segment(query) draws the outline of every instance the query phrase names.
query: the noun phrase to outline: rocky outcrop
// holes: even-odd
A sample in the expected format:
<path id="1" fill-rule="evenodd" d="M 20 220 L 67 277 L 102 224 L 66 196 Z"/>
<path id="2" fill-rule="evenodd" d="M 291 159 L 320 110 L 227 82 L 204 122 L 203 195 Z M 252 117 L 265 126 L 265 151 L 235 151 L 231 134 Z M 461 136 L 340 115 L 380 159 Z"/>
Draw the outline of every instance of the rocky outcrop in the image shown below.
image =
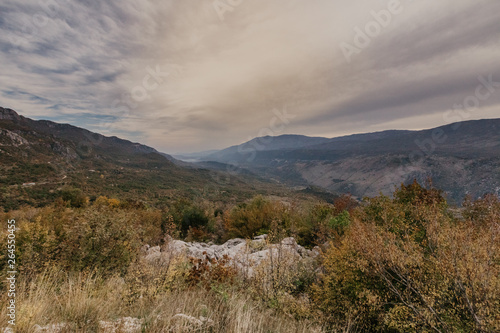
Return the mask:
<path id="1" fill-rule="evenodd" d="M 64 332 L 70 329 L 70 325 L 69 325 L 65 323 L 58 323 L 56 324 L 50 324 L 43 326 L 38 325 L 34 325 L 33 330 L 36 333 L 55 333 Z"/>
<path id="2" fill-rule="evenodd" d="M 128 317 L 124 317 L 113 321 L 99 321 L 99 332 L 108 333 L 137 333 L 141 332 L 143 321 L 145 320 L 136 318 Z M 73 324 L 65 323 L 58 323 L 54 324 L 50 324 L 43 326 L 38 325 L 34 325 L 32 330 L 36 333 L 60 333 L 65 332 L 76 331 Z M 4 332 L 10 332 L 9 330 Z"/>
<path id="3" fill-rule="evenodd" d="M 221 245 L 210 244 L 198 242 L 186 242 L 169 238 L 166 239 L 166 245 L 151 247 L 147 245 L 143 247 L 144 258 L 148 261 L 160 264 L 169 264 L 174 257 L 178 257 L 202 259 L 206 258 L 220 260 L 224 258 L 229 259 L 229 263 L 234 266 L 237 270 L 251 276 L 255 267 L 265 260 L 279 259 L 281 257 L 293 258 L 298 261 L 308 258 L 314 258 L 320 254 L 320 250 L 317 246 L 313 250 L 309 250 L 297 244 L 296 240 L 292 237 L 285 238 L 280 242 L 276 244 L 270 244 L 267 240 L 267 235 L 262 235 L 251 240 L 239 239 L 232 239 Z"/>
<path id="4" fill-rule="evenodd" d="M 12 131 L 11 131 L 4 129 L 0 129 L 0 135 L 7 137 L 11 142 L 11 145 L 18 147 L 22 145 L 27 145 L 30 143 L 20 135 Z"/>
<path id="5" fill-rule="evenodd" d="M 68 159 L 77 159 L 78 157 L 77 152 L 73 149 L 60 143 L 61 142 L 54 141 L 54 142 L 50 144 L 50 148 L 56 153 Z"/>
<path id="6" fill-rule="evenodd" d="M 204 326 L 207 327 L 212 325 L 215 323 L 211 319 L 201 316 L 199 318 L 179 313 L 181 314 L 177 314 L 172 317 L 172 320 L 176 321 L 185 322 L 192 326 L 199 329 Z"/>
<path id="7" fill-rule="evenodd" d="M 143 321 L 144 320 L 136 318 L 128 317 L 124 317 L 118 319 L 114 321 L 99 321 L 99 325 L 101 332 L 106 333 L 136 333 L 141 332 Z"/>
<path id="8" fill-rule="evenodd" d="M 6 108 L 0 107 L 0 120 L 4 120 L 19 121 L 21 118 L 22 117 L 13 110 L 8 108 Z"/>

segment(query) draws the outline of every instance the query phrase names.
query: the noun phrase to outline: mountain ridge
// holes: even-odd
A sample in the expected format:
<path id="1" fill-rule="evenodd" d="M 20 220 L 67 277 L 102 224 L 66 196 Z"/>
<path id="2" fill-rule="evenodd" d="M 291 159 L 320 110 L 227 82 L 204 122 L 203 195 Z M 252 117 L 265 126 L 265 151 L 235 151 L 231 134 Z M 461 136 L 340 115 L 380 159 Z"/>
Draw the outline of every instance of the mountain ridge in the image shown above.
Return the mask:
<path id="1" fill-rule="evenodd" d="M 291 143 L 285 148 L 280 149 L 264 148 L 252 145 L 252 142 L 272 141 L 276 138 L 282 141 L 287 137 L 256 138 L 240 145 L 231 147 L 205 157 L 205 161 L 212 159 L 216 162 L 233 164 L 265 177 L 277 179 L 289 185 L 316 186 L 335 192 L 350 192 L 359 197 L 376 195 L 380 192 L 390 194 L 397 184 L 411 182 L 414 178 L 424 183 L 428 177 L 435 179 L 437 186 L 444 189 L 453 201 L 460 202 L 467 193 L 477 197 L 487 192 L 499 193 L 500 188 L 500 119 L 492 119 L 470 120 L 417 131 L 403 130 L 392 130 L 350 135 L 328 139 L 324 138 L 323 142 L 295 147 Z"/>
<path id="2" fill-rule="evenodd" d="M 107 193 L 133 193 L 136 197 L 145 194 L 156 196 L 180 188 L 188 190 L 214 185 L 211 179 L 229 178 L 238 190 L 255 189 L 255 184 L 262 182 L 279 182 L 293 188 L 317 187 L 333 193 L 350 193 L 357 197 L 391 193 L 396 185 L 417 180 L 422 183 L 432 178 L 436 186 L 443 189 L 451 201 L 460 202 L 465 195 L 479 196 L 487 192 L 500 193 L 500 119 L 471 120 L 418 131 L 392 130 L 355 134 L 332 138 L 313 137 L 289 134 L 273 137 L 268 136 L 254 139 L 198 158 L 195 164 L 180 161 L 151 147 L 116 137 L 108 137 L 68 124 L 61 124 L 46 120 L 33 120 L 20 115 L 12 109 L 0 108 L 0 156 L 2 157 L 0 183 L 5 194 L 15 185 L 30 184 L 52 184 L 48 191 L 54 191 L 64 185 L 82 186 L 96 193 L 99 186 Z M 249 183 L 233 177 L 240 177 L 249 177 Z"/>
<path id="3" fill-rule="evenodd" d="M 257 193 L 280 193 L 284 189 L 266 180 L 258 179 L 251 174 L 234 176 L 181 162 L 148 146 L 115 137 L 109 137 L 67 124 L 61 124 L 46 120 L 34 120 L 20 115 L 12 109 L 0 108 L 0 206 L 5 210 L 16 209 L 23 205 L 39 206 L 53 202 L 63 191 L 74 193 L 78 189 L 91 198 L 102 195 L 129 200 L 138 200 L 151 203 L 172 200 L 181 197 L 203 197 L 229 201 L 251 197 Z"/>
<path id="4" fill-rule="evenodd" d="M 9 120 L 21 126 L 26 125 L 46 134 L 54 136 L 61 139 L 72 140 L 79 139 L 84 146 L 89 144 L 93 146 L 105 145 L 119 145 L 123 147 L 129 145 L 129 149 L 133 146 L 139 153 L 155 153 L 160 154 L 156 149 L 142 144 L 113 136 L 106 136 L 74 125 L 63 123 L 58 123 L 48 120 L 34 120 L 20 115 L 14 110 L 0 107 L 0 120 Z"/>

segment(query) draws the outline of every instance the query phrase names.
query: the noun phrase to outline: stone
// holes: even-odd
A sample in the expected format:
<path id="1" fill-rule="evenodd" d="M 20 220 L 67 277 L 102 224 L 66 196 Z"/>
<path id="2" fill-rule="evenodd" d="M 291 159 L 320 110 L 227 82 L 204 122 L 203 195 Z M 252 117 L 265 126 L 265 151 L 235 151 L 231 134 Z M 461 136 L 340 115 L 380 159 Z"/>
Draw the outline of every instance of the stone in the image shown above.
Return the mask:
<path id="1" fill-rule="evenodd" d="M 134 333 L 141 332 L 143 320 L 141 319 L 129 317 L 124 317 L 118 319 L 114 321 L 99 321 L 99 327 L 102 333 Z"/>
<path id="2" fill-rule="evenodd" d="M 175 257 L 183 257 L 187 261 L 189 258 L 202 259 L 206 258 L 220 260 L 225 257 L 229 259 L 229 265 L 231 265 L 247 277 L 251 277 L 255 268 L 263 261 L 269 259 L 271 255 L 277 259 L 284 255 L 295 260 L 301 260 L 309 258 L 315 258 L 321 253 L 319 248 L 309 250 L 297 244 L 296 240 L 292 237 L 285 238 L 278 244 L 268 244 L 265 240 L 268 235 L 262 235 L 253 240 L 247 240 L 239 238 L 229 240 L 222 245 L 218 245 L 196 242 L 186 242 L 168 237 L 165 238 L 165 244 L 163 247 L 155 246 L 151 247 L 143 246 L 145 253 L 144 258 L 148 261 L 167 265 Z"/>
<path id="3" fill-rule="evenodd" d="M 264 235 L 261 235 L 254 237 L 254 240 L 265 240 L 269 237 L 268 236 L 267 234 L 262 234 Z"/>
<path id="4" fill-rule="evenodd" d="M 172 319 L 181 319 L 185 320 L 190 323 L 196 326 L 201 326 L 203 325 L 203 321 L 201 319 L 195 318 L 195 317 L 183 314 L 177 314 L 173 316 Z"/>
<path id="5" fill-rule="evenodd" d="M 33 326 L 33 332 L 38 333 L 54 333 L 63 332 L 67 331 L 68 325 L 65 323 L 59 323 L 55 324 L 49 324 L 44 326 L 36 325 Z"/>

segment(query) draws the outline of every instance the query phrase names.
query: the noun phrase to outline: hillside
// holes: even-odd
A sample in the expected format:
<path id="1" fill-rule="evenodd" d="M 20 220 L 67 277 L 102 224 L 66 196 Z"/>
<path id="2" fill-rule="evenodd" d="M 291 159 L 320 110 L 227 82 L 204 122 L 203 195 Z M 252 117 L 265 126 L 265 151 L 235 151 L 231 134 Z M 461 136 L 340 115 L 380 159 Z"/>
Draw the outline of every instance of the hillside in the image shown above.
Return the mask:
<path id="1" fill-rule="evenodd" d="M 250 150 L 269 151 L 295 149 L 307 147 L 320 144 L 327 143 L 329 140 L 325 138 L 315 137 L 310 137 L 299 135 L 283 135 L 275 137 L 267 136 L 253 139 L 243 144 L 234 146 L 215 152 L 203 157 L 206 160 L 218 160 L 228 162 L 231 160 L 227 157 L 234 157 L 238 158 L 238 156 Z"/>
<path id="2" fill-rule="evenodd" d="M 170 156 L 160 153 L 151 147 L 114 137 L 108 137 L 66 124 L 60 124 L 44 120 L 36 121 L 22 116 L 10 109 L 0 108 L 0 206 L 7 210 L 12 209 L 24 204 L 35 205 L 43 205 L 52 201 L 64 192 L 74 192 L 80 190 L 91 198 L 100 195 L 116 196 L 121 198 L 151 202 L 166 201 L 180 196 L 213 198 L 231 201 L 234 197 L 247 198 L 259 193 L 277 193 L 283 189 L 253 177 L 237 177 L 225 175 L 199 167 L 187 166 Z"/>
<path id="3" fill-rule="evenodd" d="M 260 175 L 279 180 L 290 185 L 312 185 L 336 192 L 349 192 L 358 197 L 376 195 L 380 192 L 387 194 L 392 192 L 395 185 L 415 179 L 423 183 L 430 177 L 436 186 L 444 190 L 451 201 L 460 202 L 465 195 L 480 196 L 487 192 L 499 193 L 500 187 L 500 119 L 491 119 L 456 123 L 432 129 L 419 131 L 387 131 L 353 135 L 329 139 L 286 135 L 273 138 L 260 138 L 209 155 L 204 159 L 225 163 L 234 163 Z M 256 147 L 255 142 L 268 143 Z"/>

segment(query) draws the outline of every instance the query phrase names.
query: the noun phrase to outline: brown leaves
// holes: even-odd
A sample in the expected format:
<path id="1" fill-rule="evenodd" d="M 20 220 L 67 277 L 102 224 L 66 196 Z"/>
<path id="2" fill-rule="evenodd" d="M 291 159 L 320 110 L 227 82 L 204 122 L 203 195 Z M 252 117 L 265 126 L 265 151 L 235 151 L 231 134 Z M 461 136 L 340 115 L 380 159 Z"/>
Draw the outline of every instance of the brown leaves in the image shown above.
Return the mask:
<path id="1" fill-rule="evenodd" d="M 327 251 L 324 258 L 324 275 L 321 281 L 315 288 L 315 296 L 322 309 L 335 316 L 334 321 L 349 324 L 353 313 L 357 316 L 356 329 L 374 331 L 391 329 L 401 331 L 428 331 L 445 332 L 461 330 L 500 331 L 500 216 L 500 206 L 498 198 L 491 196 L 466 204 L 463 218 L 454 218 L 440 198 L 439 192 L 422 188 L 417 184 L 411 184 L 396 191 L 393 199 L 383 196 L 369 199 L 368 204 L 354 214 L 353 222 L 343 241 Z"/>
<path id="2" fill-rule="evenodd" d="M 210 289 L 212 283 L 216 282 L 219 283 L 232 283 L 237 273 L 234 267 L 230 266 L 230 259 L 226 254 L 219 260 L 209 257 L 205 251 L 202 255 L 206 256 L 202 259 L 188 258 L 192 266 L 186 279 L 188 283 L 193 286 L 196 285 L 201 284 L 208 289 Z"/>

